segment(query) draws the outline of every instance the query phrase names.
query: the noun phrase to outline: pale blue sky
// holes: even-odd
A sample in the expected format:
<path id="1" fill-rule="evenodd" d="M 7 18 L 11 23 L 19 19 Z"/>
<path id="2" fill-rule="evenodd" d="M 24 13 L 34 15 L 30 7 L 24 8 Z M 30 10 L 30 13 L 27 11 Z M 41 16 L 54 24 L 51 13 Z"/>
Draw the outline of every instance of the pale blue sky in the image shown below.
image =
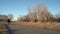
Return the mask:
<path id="1" fill-rule="evenodd" d="M 11 14 L 9 13 L 13 14 L 15 19 L 20 15 L 24 15 L 27 14 L 28 9 L 27 11 L 28 6 L 32 6 L 37 3 L 46 4 L 48 8 L 49 12 L 50 12 L 55 15 L 56 13 L 60 11 L 59 8 L 60 10 L 60 0 L 0 0 L 0 14 Z"/>

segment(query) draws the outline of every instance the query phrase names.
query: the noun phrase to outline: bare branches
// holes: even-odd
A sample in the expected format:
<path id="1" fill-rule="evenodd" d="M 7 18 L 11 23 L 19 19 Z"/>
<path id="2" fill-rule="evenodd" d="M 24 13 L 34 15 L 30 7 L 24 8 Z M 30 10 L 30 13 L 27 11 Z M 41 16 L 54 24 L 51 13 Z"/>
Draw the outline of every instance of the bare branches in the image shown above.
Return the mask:
<path id="1" fill-rule="evenodd" d="M 49 20 L 54 19 L 48 11 L 47 6 L 45 4 L 42 5 L 42 4 L 36 4 L 36 5 L 34 5 L 34 7 L 32 8 L 31 7 L 28 7 L 28 13 L 27 16 L 25 17 L 26 18 L 26 20 L 29 20 L 30 22 L 32 21 L 32 22 L 35 22 L 37 20 L 38 22 L 42 22 L 42 21 L 49 21 Z M 26 18 L 27 17 L 27 18 Z"/>

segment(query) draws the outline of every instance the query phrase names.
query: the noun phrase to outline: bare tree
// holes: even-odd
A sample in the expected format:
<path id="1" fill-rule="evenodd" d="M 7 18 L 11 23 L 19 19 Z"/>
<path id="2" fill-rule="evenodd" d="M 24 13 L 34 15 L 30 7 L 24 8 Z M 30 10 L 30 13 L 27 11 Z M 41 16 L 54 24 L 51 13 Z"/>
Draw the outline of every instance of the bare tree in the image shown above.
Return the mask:
<path id="1" fill-rule="evenodd" d="M 56 14 L 56 18 L 57 22 L 60 22 L 60 14 L 58 14 L 60 13 Z"/>
<path id="2" fill-rule="evenodd" d="M 13 19 L 13 15 L 11 14 L 6 15 L 8 16 L 8 19 L 12 21 Z"/>
<path id="3" fill-rule="evenodd" d="M 48 10 L 45 4 L 44 3 L 43 9 L 41 15 L 42 15 L 41 18 L 42 16 L 42 21 L 46 20 L 45 21 L 47 20 Z"/>
<path id="4" fill-rule="evenodd" d="M 31 10 L 29 7 L 29 16 L 30 16 L 31 20 L 38 20 L 38 21 L 41 21 L 44 20 L 45 17 L 45 18 L 48 12 L 48 11 L 47 9 L 46 6 L 43 7 L 42 5 L 38 4 L 35 5 L 34 8 Z M 32 10 L 34 10 L 32 11 Z M 43 10 L 44 10 L 44 11 Z M 43 12 L 42 12 L 43 11 Z"/>
<path id="5" fill-rule="evenodd" d="M 49 13 L 46 5 L 44 4 L 45 5 L 37 4 L 36 5 L 35 4 L 33 8 L 29 7 L 28 8 L 28 13 L 26 17 L 26 20 L 32 21 L 33 22 L 37 20 L 38 22 L 47 21 L 51 20 L 52 19 L 53 21 L 53 18 L 50 13 Z M 24 18 L 23 16 L 22 19 Z"/>
<path id="6" fill-rule="evenodd" d="M 29 6 L 28 11 L 28 16 L 30 21 L 34 21 L 34 18 L 33 20 L 34 16 L 31 8 Z"/>
<path id="7" fill-rule="evenodd" d="M 41 8 L 42 8 L 40 4 L 36 4 L 35 11 L 36 9 L 36 13 L 35 13 L 37 17 L 37 20 L 40 21 L 41 21 L 41 10 L 42 12 Z"/>

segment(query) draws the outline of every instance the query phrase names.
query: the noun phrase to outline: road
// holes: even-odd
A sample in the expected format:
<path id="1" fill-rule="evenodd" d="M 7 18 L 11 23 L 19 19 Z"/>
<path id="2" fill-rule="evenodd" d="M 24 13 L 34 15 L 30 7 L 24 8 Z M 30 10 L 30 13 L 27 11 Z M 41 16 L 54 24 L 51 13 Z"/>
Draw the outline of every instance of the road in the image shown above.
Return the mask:
<path id="1" fill-rule="evenodd" d="M 42 29 L 35 27 L 28 26 L 16 25 L 18 24 L 12 25 L 11 24 L 9 25 L 12 30 L 16 30 L 14 32 L 14 34 L 60 34 L 60 32 L 53 31 Z"/>

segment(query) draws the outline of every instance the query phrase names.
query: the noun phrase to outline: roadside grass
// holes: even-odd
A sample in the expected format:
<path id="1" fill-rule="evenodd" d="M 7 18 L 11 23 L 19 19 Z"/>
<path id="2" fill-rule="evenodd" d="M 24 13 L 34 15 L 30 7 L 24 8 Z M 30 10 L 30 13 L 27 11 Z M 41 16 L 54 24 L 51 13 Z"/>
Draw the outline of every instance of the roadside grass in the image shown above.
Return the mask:
<path id="1" fill-rule="evenodd" d="M 25 26 L 29 26 L 36 27 L 40 28 L 45 29 L 56 31 L 59 31 L 60 33 L 60 23 L 54 22 L 13 22 L 10 24 L 17 24 Z M 1 25 L 0 28 L 1 30 Z"/>
<path id="2" fill-rule="evenodd" d="M 38 27 L 44 29 L 52 30 L 55 31 L 59 31 L 60 33 L 60 23 L 54 22 L 47 22 L 49 23 L 43 22 L 17 22 L 21 25 L 27 26 Z"/>

